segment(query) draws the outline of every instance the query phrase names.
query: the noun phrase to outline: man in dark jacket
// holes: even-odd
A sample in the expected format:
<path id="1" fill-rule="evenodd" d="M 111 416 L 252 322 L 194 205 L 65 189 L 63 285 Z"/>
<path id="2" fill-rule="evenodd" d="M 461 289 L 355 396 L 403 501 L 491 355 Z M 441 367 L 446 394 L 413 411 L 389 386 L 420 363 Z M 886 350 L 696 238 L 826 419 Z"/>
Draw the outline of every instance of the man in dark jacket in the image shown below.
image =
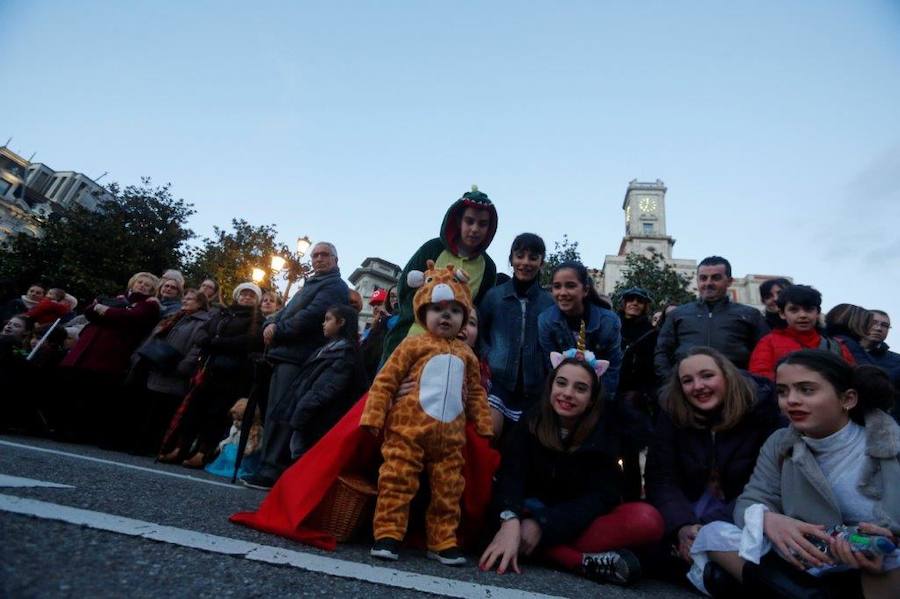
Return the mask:
<path id="1" fill-rule="evenodd" d="M 655 353 L 655 370 L 661 383 L 667 380 L 673 367 L 687 351 L 696 346 L 708 346 L 718 350 L 731 360 L 738 368 L 746 369 L 751 354 L 758 341 L 770 330 L 760 312 L 750 306 L 733 302 L 727 297 L 727 290 L 733 281 L 730 264 L 724 257 L 712 256 L 700 261 L 697 278 L 700 298 L 696 301 L 681 305 L 668 315 L 658 338 Z"/>
<path id="2" fill-rule="evenodd" d="M 319 242 L 312 248 L 311 259 L 314 274 L 306 280 L 303 289 L 291 299 L 285 307 L 267 321 L 263 334 L 267 349 L 266 356 L 273 364 L 264 428 L 260 472 L 256 475 L 240 479 L 247 487 L 269 489 L 291 462 L 289 445 L 293 430 L 288 421 L 291 414 L 287 413 L 293 401 L 290 391 L 306 360 L 320 347 L 326 343 L 322 328 L 326 310 L 333 305 L 347 305 L 349 301 L 349 288 L 340 276 L 336 249 L 332 243 Z"/>
<path id="3" fill-rule="evenodd" d="M 895 388 L 896 395 L 892 413 L 895 419 L 900 420 L 900 354 L 889 350 L 889 346 L 885 341 L 891 327 L 890 317 L 885 311 L 872 309 L 872 323 L 868 334 L 861 342 L 872 362 L 887 372 Z"/>

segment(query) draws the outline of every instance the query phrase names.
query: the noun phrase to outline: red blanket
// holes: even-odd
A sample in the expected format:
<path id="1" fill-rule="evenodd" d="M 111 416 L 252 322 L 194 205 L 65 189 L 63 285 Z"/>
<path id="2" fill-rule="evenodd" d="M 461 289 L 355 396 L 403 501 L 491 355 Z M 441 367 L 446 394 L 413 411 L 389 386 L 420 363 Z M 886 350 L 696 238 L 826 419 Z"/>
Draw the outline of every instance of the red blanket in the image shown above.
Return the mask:
<path id="1" fill-rule="evenodd" d="M 314 446 L 287 470 L 283 474 L 255 512 L 240 512 L 230 516 L 230 521 L 328 550 L 335 550 L 336 539 L 327 532 L 310 529 L 304 525 L 305 519 L 314 511 L 339 475 L 352 473 L 364 475 L 373 482 L 377 480 L 377 469 L 381 461 L 379 440 L 360 427 L 359 422 L 366 398 L 365 394 L 346 415 Z M 488 440 L 476 434 L 472 424 L 468 422 L 466 430 L 465 464 L 463 472 L 466 483 L 462 503 L 462 518 L 459 533 L 461 543 L 478 539 L 491 496 L 492 479 L 501 459 L 499 453 L 490 447 Z"/>

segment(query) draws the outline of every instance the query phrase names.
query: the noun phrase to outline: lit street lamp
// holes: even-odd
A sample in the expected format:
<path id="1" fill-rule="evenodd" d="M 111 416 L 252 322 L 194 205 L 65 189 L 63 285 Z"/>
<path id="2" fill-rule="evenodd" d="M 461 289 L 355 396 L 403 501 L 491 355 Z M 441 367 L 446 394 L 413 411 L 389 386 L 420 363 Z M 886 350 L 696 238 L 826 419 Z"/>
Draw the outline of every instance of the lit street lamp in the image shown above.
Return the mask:
<path id="1" fill-rule="evenodd" d="M 266 272 L 260 268 L 254 267 L 252 270 L 252 279 L 255 283 L 259 284 L 264 280 L 266 276 Z"/>
<path id="2" fill-rule="evenodd" d="M 272 270 L 277 272 L 283 270 L 286 264 L 286 260 L 281 256 L 277 255 L 272 255 L 270 265 Z"/>

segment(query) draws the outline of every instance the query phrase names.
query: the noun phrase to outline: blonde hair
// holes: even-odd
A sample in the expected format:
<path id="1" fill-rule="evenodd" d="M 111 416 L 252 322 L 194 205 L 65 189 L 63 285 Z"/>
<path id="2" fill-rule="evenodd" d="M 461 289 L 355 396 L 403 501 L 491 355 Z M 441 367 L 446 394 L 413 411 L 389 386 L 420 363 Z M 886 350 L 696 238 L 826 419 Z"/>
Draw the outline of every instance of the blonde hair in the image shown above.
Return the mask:
<path id="1" fill-rule="evenodd" d="M 158 283 L 157 295 L 159 295 L 164 284 L 169 281 L 173 282 L 176 286 L 178 290 L 179 297 L 184 296 L 184 283 L 183 279 L 179 279 L 175 277 L 165 275 L 159 278 Z"/>
<path id="2" fill-rule="evenodd" d="M 137 272 L 129 279 L 126 292 L 130 292 L 137 280 L 141 278 L 144 278 L 150 281 L 152 286 L 152 291 L 147 295 L 155 295 L 160 283 L 159 278 L 151 273 L 147 272 Z"/>
<path id="3" fill-rule="evenodd" d="M 663 406 L 669 414 L 675 426 L 681 428 L 711 429 L 716 432 L 728 430 L 739 424 L 751 408 L 755 400 L 755 392 L 751 385 L 725 356 L 711 347 L 700 346 L 692 348 L 680 361 L 673 371 L 664 391 Z M 701 355 L 710 357 L 721 371 L 726 385 L 721 407 L 721 418 L 711 426 L 707 416 L 691 404 L 683 390 L 679 374 L 679 366 L 686 358 Z"/>
<path id="4" fill-rule="evenodd" d="M 261 446 L 263 432 L 261 414 L 258 405 L 254 411 L 253 425 L 251 426 L 245 451 L 246 455 L 252 453 Z M 234 421 L 243 420 L 246 410 L 248 402 L 248 398 L 242 398 L 237 400 L 230 410 L 230 415 Z"/>

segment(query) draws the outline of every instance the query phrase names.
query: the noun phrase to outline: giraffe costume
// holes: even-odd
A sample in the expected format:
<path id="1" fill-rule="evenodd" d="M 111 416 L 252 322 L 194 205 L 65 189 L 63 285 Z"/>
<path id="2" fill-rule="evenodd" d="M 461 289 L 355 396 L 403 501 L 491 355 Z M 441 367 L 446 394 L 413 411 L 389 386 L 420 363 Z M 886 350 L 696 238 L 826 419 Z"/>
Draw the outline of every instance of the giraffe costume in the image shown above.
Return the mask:
<path id="1" fill-rule="evenodd" d="M 404 339 L 391 355 L 373 383 L 359 425 L 385 431 L 382 452 L 384 462 L 379 471 L 378 494 L 373 526 L 375 539 L 391 539 L 402 541 L 406 534 L 410 503 L 418 489 L 420 472 L 426 468 L 431 486 L 431 498 L 426 514 L 426 541 L 429 551 L 440 552 L 457 546 L 456 534 L 460 517 L 460 502 L 465 482 L 462 475 L 466 417 L 473 420 L 478 434 L 487 437 L 493 434 L 485 389 L 481 386 L 479 362 L 470 347 L 454 337 L 447 339 L 427 331 L 423 334 Z M 444 269 L 436 269 L 429 259 L 427 272 L 412 271 L 407 279 L 410 287 L 420 287 L 413 300 L 416 321 L 425 326 L 425 310 L 430 303 L 456 302 L 463 306 L 465 323 L 473 306 L 465 273 L 449 265 Z M 410 376 L 416 383 L 414 390 L 391 404 L 401 381 Z"/>

